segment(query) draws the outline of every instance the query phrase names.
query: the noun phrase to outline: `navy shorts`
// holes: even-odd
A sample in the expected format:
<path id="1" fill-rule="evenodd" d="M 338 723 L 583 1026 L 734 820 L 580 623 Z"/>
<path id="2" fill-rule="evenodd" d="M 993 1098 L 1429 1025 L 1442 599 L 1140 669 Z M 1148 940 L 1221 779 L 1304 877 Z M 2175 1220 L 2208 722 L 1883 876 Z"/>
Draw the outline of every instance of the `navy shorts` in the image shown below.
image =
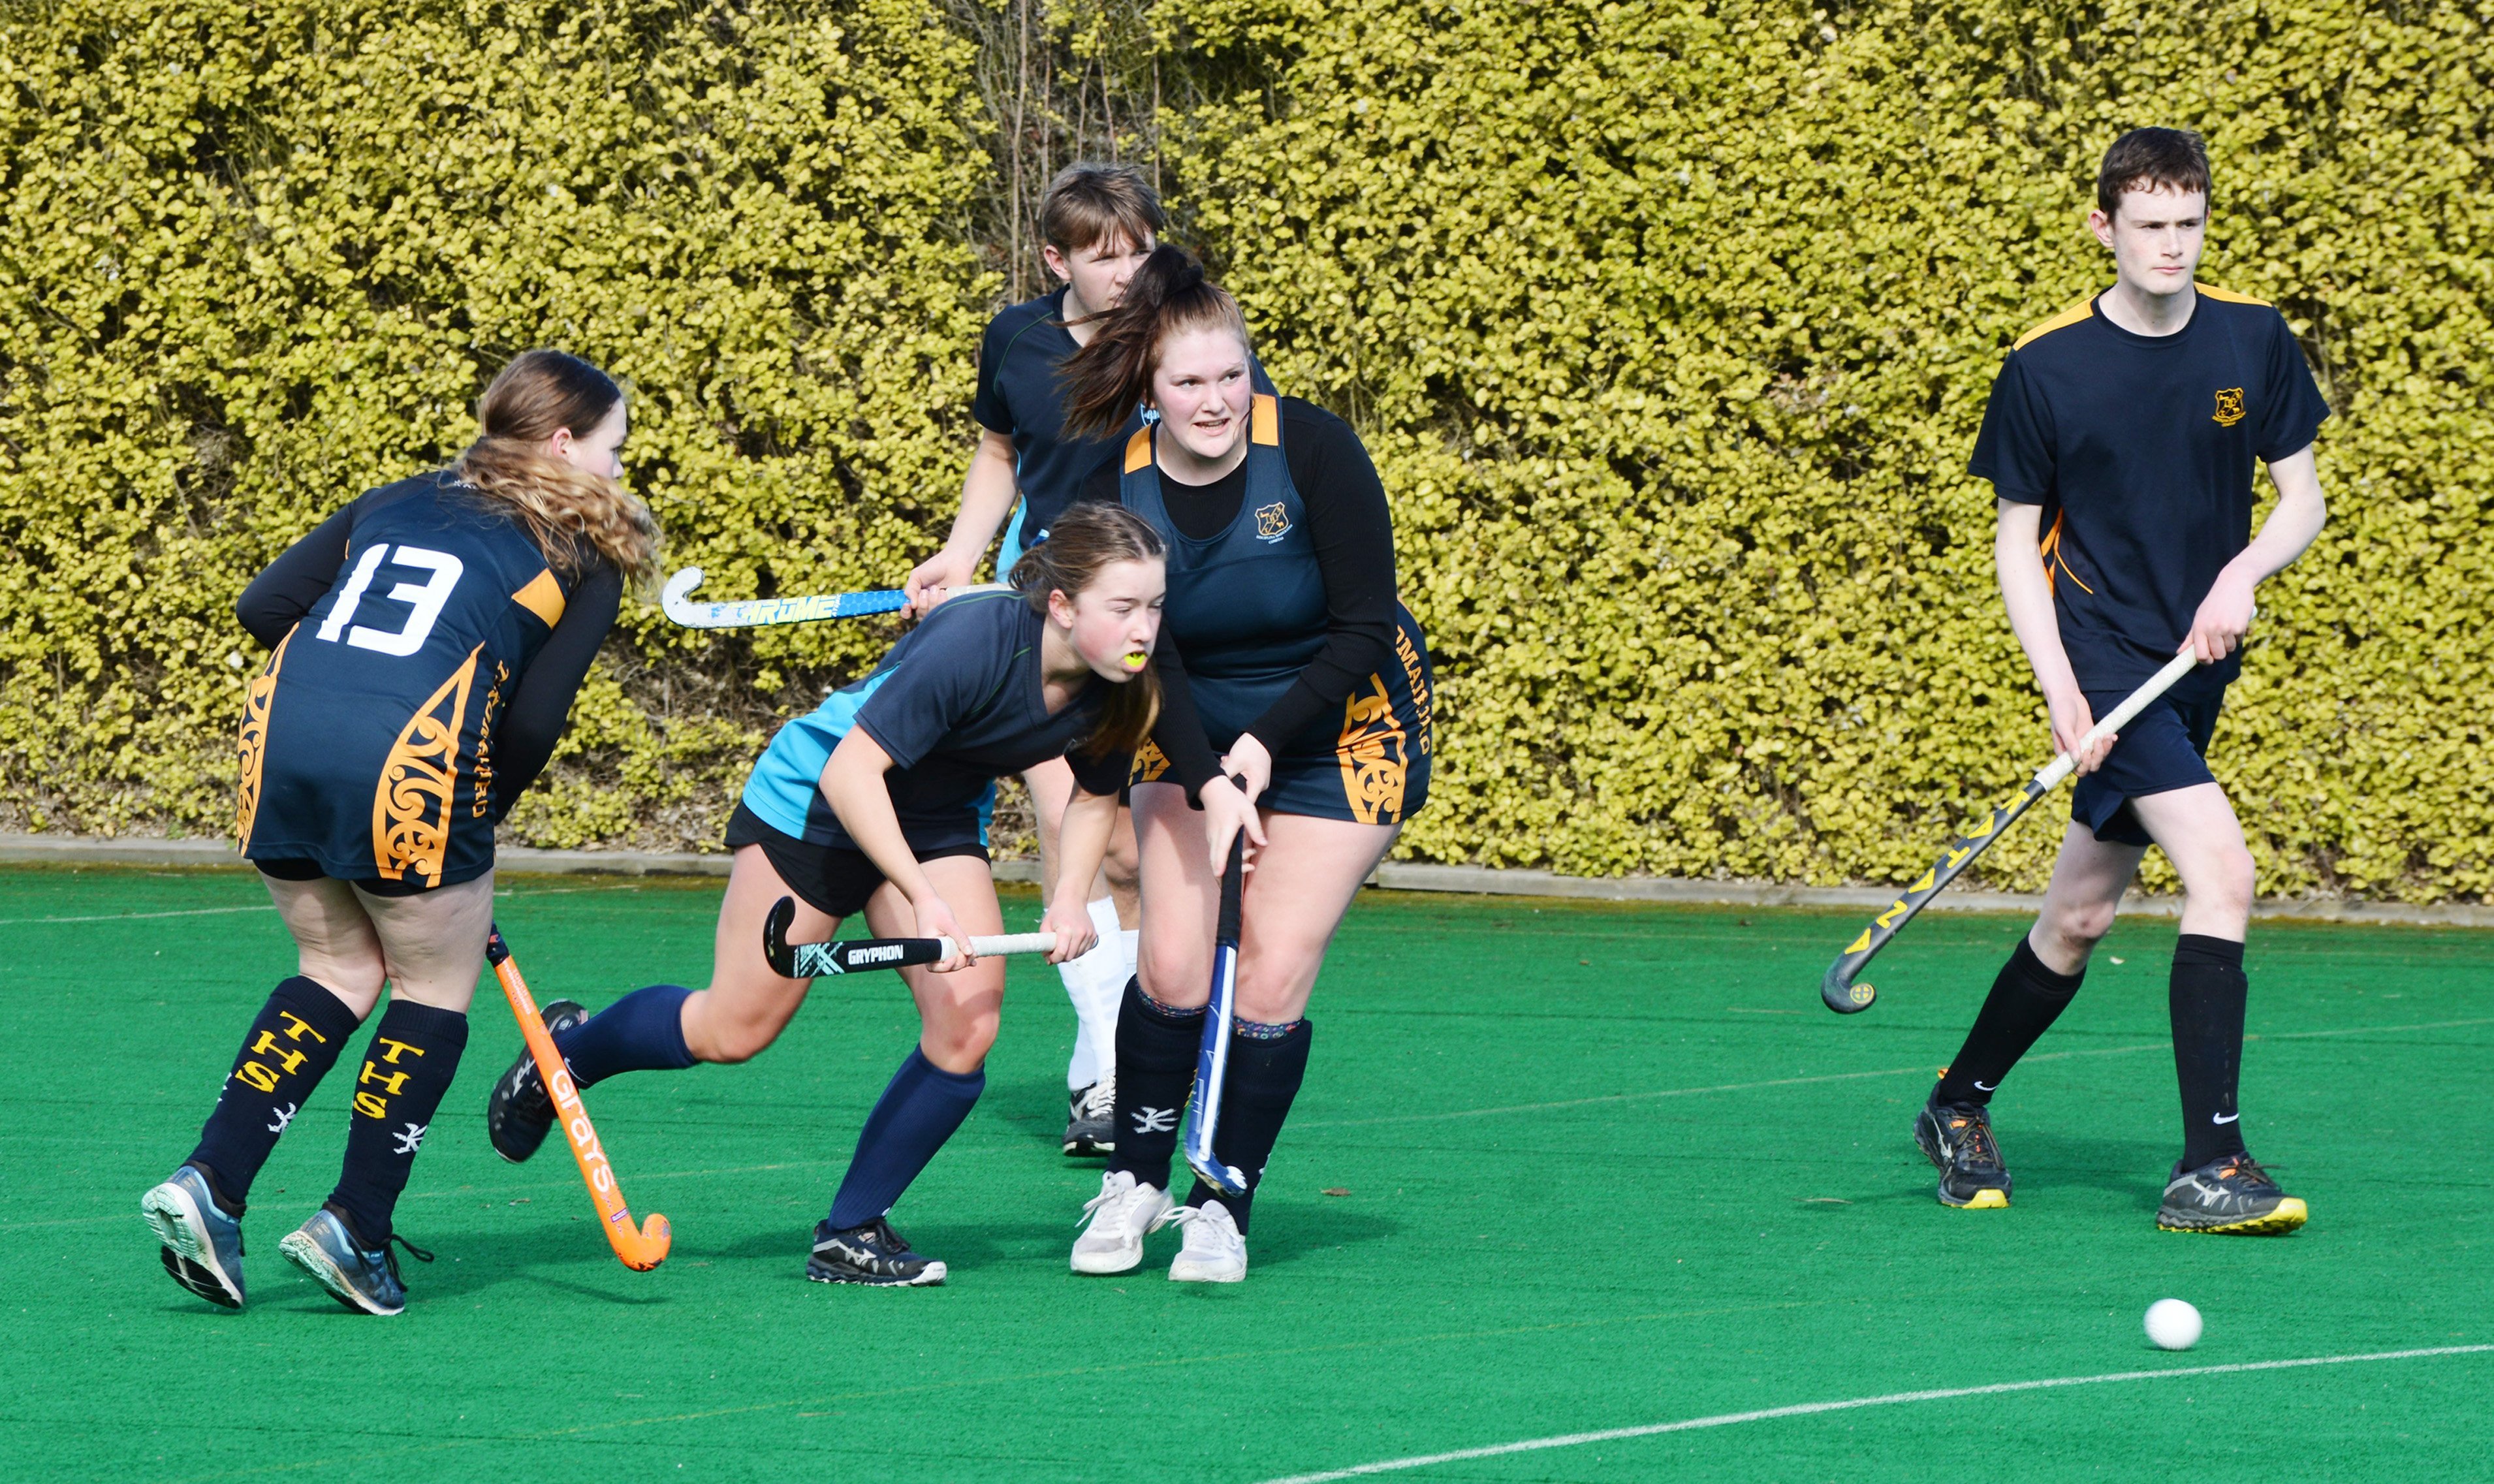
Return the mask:
<path id="1" fill-rule="evenodd" d="M 2224 702 L 2222 690 L 2202 700 L 2177 700 L 2170 694 L 2157 700 L 2123 728 L 2100 769 L 2077 781 L 2071 803 L 2071 820 L 2091 830 L 2099 841 L 2144 846 L 2153 843 L 2130 804 L 2131 799 L 2216 781 L 2205 759 Z M 2091 713 L 2100 717 L 2114 709 L 2129 695 L 2127 691 L 2086 692 Z"/>
<path id="2" fill-rule="evenodd" d="M 863 851 L 803 840 L 780 832 L 740 803 L 731 817 L 724 842 L 732 852 L 748 844 L 759 845 L 783 883 L 801 899 L 836 922 L 858 913 L 886 880 L 880 868 Z M 913 851 L 922 862 L 955 856 L 989 859 L 984 844 L 960 843 L 923 847 L 913 843 Z"/>

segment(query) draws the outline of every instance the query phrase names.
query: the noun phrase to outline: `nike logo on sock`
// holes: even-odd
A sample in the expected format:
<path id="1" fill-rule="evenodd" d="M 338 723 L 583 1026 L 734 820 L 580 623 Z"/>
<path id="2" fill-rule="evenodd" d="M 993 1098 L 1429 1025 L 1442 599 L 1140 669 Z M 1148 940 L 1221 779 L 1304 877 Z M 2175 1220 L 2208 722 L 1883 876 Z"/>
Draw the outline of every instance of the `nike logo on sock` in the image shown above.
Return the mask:
<path id="1" fill-rule="evenodd" d="M 1987 1085 L 1977 1080 L 1972 1082 L 1972 1086 L 1976 1089 L 1988 1092 L 1990 1091 L 1996 1090 L 1996 1084 Z"/>
<path id="2" fill-rule="evenodd" d="M 2220 1114 L 2212 1115 L 2212 1119 L 2215 1124 L 2222 1125 L 2228 1124 L 2237 1121 L 2240 1115 L 2236 1114 Z"/>

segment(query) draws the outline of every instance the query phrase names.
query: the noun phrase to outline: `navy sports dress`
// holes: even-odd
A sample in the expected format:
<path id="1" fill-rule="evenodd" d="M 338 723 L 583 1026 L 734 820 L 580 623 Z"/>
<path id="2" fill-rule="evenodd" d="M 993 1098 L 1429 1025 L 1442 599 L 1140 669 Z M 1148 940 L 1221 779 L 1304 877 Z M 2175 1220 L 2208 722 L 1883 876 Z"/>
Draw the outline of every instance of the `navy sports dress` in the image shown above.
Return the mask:
<path id="1" fill-rule="evenodd" d="M 243 855 L 280 877 L 328 876 L 398 893 L 470 881 L 493 866 L 495 823 L 544 764 L 553 737 L 531 740 L 516 776 L 497 776 L 501 714 L 560 622 L 583 580 L 555 572 L 528 531 L 494 502 L 446 471 L 434 471 L 369 493 L 286 554 L 237 605 L 257 633 L 267 624 L 276 647 L 249 688 L 240 736 L 239 836 Z M 594 565 L 603 613 L 580 615 L 576 661 L 546 690 L 557 735 L 572 692 L 612 618 L 620 585 L 611 572 Z M 290 575 L 298 591 L 322 584 L 309 606 L 265 592 Z"/>
<path id="2" fill-rule="evenodd" d="M 1355 472 L 1327 465 L 1375 500 L 1381 536 L 1370 558 L 1381 644 L 1346 646 L 1335 617 L 1342 594 L 1331 592 L 1283 438 L 1285 403 L 1259 392 L 1251 400 L 1249 449 L 1239 471 L 1245 486 L 1234 514 L 1220 530 L 1192 535 L 1172 513 L 1154 456 L 1155 426 L 1137 431 L 1129 440 L 1116 484 L 1118 500 L 1156 529 L 1169 548 L 1164 642 L 1177 650 L 1205 739 L 1215 752 L 1226 751 L 1241 733 L 1254 732 L 1273 756 L 1273 779 L 1259 803 L 1273 811 L 1375 824 L 1398 824 L 1425 803 L 1434 748 L 1430 666 L 1420 625 L 1392 594 L 1391 538 L 1383 536 L 1384 503 L 1362 452 Z M 1356 441 L 1337 419 L 1293 398 L 1287 406 L 1293 421 L 1356 454 Z M 1347 649 L 1360 649 L 1365 662 L 1344 678 L 1347 695 L 1310 685 L 1319 664 L 1338 661 Z M 1134 782 L 1160 781 L 1171 764 L 1159 747 L 1147 747 L 1138 756 Z"/>

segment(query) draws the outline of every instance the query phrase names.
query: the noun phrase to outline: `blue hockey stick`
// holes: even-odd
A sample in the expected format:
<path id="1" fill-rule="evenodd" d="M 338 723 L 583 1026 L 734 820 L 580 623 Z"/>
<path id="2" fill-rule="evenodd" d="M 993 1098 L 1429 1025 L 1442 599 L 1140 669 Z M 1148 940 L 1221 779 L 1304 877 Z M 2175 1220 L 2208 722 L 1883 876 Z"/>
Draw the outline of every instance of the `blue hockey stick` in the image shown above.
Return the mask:
<path id="1" fill-rule="evenodd" d="M 1214 1151 L 1233 1015 L 1240 924 L 1245 833 L 1243 829 L 1233 840 L 1222 887 L 1211 981 L 1184 1150 L 1187 1163 L 1201 1179 L 1226 1196 L 1244 1195 L 1247 1179 L 1241 1171 L 1221 1162 Z"/>
<path id="2" fill-rule="evenodd" d="M 710 602 L 693 602 L 688 594 L 704 581 L 704 571 L 694 566 L 678 571 L 669 578 L 661 592 L 662 605 L 670 621 L 684 626 L 710 629 L 774 625 L 855 618 L 900 611 L 907 601 L 901 590 L 877 590 L 775 598 Z M 1001 585 L 984 585 L 983 589 L 963 588 L 953 591 L 980 591 Z"/>

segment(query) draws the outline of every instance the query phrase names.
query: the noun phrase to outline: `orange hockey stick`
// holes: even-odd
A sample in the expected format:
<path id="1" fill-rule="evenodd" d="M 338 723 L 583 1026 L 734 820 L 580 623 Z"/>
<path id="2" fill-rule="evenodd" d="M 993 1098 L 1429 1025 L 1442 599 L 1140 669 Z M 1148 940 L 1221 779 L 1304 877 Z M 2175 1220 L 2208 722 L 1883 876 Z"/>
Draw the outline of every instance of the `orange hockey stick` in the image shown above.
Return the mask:
<path id="1" fill-rule="evenodd" d="M 605 1233 L 619 1259 L 628 1268 L 645 1272 L 659 1265 L 669 1253 L 672 1233 L 666 1217 L 653 1213 L 637 1230 L 609 1162 L 573 1082 L 502 935 L 496 925 L 489 927 L 487 953 L 541 1076 L 550 1093 L 578 1167 L 598 1211 Z"/>

